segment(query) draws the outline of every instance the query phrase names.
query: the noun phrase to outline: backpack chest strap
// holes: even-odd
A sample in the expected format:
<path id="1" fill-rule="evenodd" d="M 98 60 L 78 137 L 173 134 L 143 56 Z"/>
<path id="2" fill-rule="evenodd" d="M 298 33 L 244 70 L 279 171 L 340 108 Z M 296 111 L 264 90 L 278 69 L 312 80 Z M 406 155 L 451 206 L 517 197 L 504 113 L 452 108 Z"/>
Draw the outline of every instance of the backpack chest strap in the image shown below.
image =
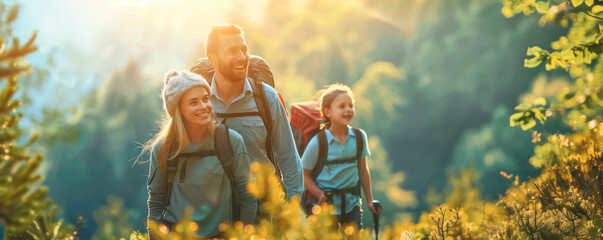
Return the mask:
<path id="1" fill-rule="evenodd" d="M 325 165 L 344 164 L 342 163 L 352 163 L 357 162 L 358 158 L 354 156 L 354 157 L 342 159 L 329 160 L 325 162 Z"/>
<path id="2" fill-rule="evenodd" d="M 178 159 L 183 158 L 187 158 L 185 159 L 184 159 L 182 164 L 179 179 L 179 183 L 183 183 L 185 179 L 187 171 L 187 167 L 189 158 L 195 157 L 198 158 L 202 158 L 210 156 L 217 156 L 217 152 L 214 150 L 200 150 L 202 151 L 198 151 L 190 153 L 180 153 L 177 157 Z M 177 166 L 173 166 L 173 168 L 172 172 L 175 172 Z M 169 179 L 173 179 L 175 177 L 173 176 L 169 177 L 168 175 Z"/>
<path id="3" fill-rule="evenodd" d="M 229 113 L 223 113 L 215 112 L 216 117 L 225 118 L 243 117 L 252 116 L 261 116 L 259 112 L 247 112 Z"/>
<path id="4" fill-rule="evenodd" d="M 328 161 L 327 160 L 329 148 L 328 147 L 328 143 L 326 139 L 326 135 L 324 130 L 320 131 L 317 135 L 318 140 L 319 144 L 319 150 L 317 162 L 312 170 L 311 177 L 315 180 L 318 176 L 322 170 L 325 165 L 339 164 L 344 163 L 349 163 L 359 161 L 364 147 L 364 140 L 362 134 L 358 128 L 352 128 L 355 134 L 356 146 L 356 156 L 349 158 L 343 159 L 339 159 Z"/>
<path id="5" fill-rule="evenodd" d="M 218 153 L 214 150 L 200 150 L 202 151 L 198 151 L 189 153 L 182 153 L 178 154 L 177 158 L 186 158 L 197 157 L 201 158 L 209 156 L 216 156 L 217 154 Z"/>

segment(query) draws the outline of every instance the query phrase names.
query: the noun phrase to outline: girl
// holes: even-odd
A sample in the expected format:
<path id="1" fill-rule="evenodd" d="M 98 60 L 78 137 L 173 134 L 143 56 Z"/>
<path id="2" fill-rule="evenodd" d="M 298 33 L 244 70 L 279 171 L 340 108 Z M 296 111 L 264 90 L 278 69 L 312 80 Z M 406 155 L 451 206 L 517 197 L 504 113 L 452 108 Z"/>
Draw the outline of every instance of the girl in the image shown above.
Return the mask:
<path id="1" fill-rule="evenodd" d="M 370 174 L 368 169 L 366 157 L 370 155 L 368 147 L 366 134 L 363 130 L 352 128 L 350 125 L 355 115 L 354 102 L 354 96 L 350 88 L 342 84 L 338 83 L 326 87 L 317 94 L 321 113 L 326 128 L 310 140 L 302 158 L 302 162 L 304 169 L 304 181 L 306 189 L 318 199 L 318 204 L 328 201 L 338 208 L 336 212 L 338 222 L 342 224 L 355 223 L 358 228 L 362 228 L 362 218 L 360 196 L 360 185 L 364 191 L 368 206 L 371 211 L 376 212 L 373 203 Z M 322 170 L 312 177 L 312 172 L 317 164 Z M 324 157 L 321 163 L 320 154 L 322 149 Z M 325 149 L 323 150 L 320 142 L 323 142 Z"/>
<path id="2" fill-rule="evenodd" d="M 246 191 L 247 179 L 249 172 L 250 158 L 246 151 L 242 137 L 232 129 L 228 131 L 231 149 L 235 156 L 231 158 L 234 178 L 230 180 L 215 152 L 220 146 L 214 147 L 214 135 L 217 126 L 210 101 L 210 87 L 204 78 L 191 72 L 170 70 L 165 76 L 162 97 L 167 115 L 164 114 L 164 120 L 159 133 L 143 145 L 143 153 L 150 151 L 150 170 L 147 184 L 148 194 L 148 220 L 169 226 L 182 220 L 185 208 L 190 205 L 193 209 L 192 220 L 198 224 L 198 236 L 211 238 L 221 234 L 218 224 L 232 220 L 232 216 L 240 214 L 240 220 L 246 224 L 253 224 L 256 212 L 256 199 Z M 240 205 L 240 212 L 233 212 L 231 190 L 234 186 L 236 193 L 236 199 Z M 154 232 L 148 232 L 151 238 L 155 237 Z M 198 151 L 206 151 L 203 156 Z M 231 187 L 231 181 L 236 185 Z"/>

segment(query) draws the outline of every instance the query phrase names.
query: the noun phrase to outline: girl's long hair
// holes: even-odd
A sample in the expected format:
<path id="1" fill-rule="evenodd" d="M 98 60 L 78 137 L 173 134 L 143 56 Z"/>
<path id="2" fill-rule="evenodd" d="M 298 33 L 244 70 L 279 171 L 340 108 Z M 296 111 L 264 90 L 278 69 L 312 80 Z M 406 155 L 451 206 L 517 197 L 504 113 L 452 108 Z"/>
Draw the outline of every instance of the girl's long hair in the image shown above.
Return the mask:
<path id="1" fill-rule="evenodd" d="M 325 111 L 326 109 L 330 109 L 333 102 L 336 97 L 340 94 L 347 93 L 351 98 L 353 103 L 355 101 L 355 97 L 351 88 L 346 85 L 339 83 L 328 85 L 326 86 L 316 94 L 317 101 L 320 108 L 321 115 L 323 122 L 320 127 L 321 130 L 331 125 L 331 120 L 326 116 Z"/>
<path id="2" fill-rule="evenodd" d="M 160 165 L 159 169 L 162 173 L 166 173 L 166 168 L 167 160 L 170 160 L 176 157 L 189 143 L 189 138 L 180 112 L 179 105 L 177 105 L 175 111 L 174 117 L 172 119 L 166 112 L 162 116 L 159 132 L 152 138 L 141 146 L 142 150 L 138 156 L 137 160 L 145 153 L 152 152 L 154 145 L 159 144 L 158 157 Z M 212 137 L 217 126 L 217 120 L 213 112 L 210 115 L 210 122 L 208 125 L 208 134 L 205 138 Z M 203 86 L 209 94 L 210 91 L 208 87 Z"/>

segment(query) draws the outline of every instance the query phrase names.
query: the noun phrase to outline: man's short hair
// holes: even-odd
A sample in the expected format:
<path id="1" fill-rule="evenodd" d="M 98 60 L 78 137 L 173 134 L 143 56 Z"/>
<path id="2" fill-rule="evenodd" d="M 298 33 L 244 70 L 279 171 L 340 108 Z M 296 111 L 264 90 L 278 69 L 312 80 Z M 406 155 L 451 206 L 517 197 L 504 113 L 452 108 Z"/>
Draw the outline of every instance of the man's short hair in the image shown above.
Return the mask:
<path id="1" fill-rule="evenodd" d="M 206 55 L 209 56 L 209 54 L 215 54 L 219 50 L 220 44 L 219 37 L 223 35 L 238 34 L 244 34 L 243 28 L 235 24 L 225 24 L 221 25 L 213 26 L 211 30 L 206 39 L 205 46 Z"/>

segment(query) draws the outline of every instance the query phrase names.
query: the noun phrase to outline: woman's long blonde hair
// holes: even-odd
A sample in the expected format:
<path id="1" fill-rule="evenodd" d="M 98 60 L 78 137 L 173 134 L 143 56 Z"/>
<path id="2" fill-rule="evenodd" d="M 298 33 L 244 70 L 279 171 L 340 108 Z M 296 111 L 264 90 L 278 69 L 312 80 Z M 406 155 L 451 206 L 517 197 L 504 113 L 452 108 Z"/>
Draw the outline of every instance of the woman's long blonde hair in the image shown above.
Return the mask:
<path id="1" fill-rule="evenodd" d="M 154 135 L 151 139 L 142 145 L 142 150 L 138 157 L 139 158 L 145 153 L 150 152 L 148 153 L 154 154 L 152 152 L 154 145 L 159 144 L 158 158 L 160 163 L 159 170 L 164 173 L 166 170 L 166 166 L 167 160 L 170 160 L 176 157 L 189 143 L 189 139 L 180 111 L 178 103 L 175 109 L 175 113 L 173 118 L 166 113 L 162 114 L 162 119 L 160 125 L 160 129 L 158 133 Z M 210 113 L 210 122 L 207 127 L 209 133 L 206 137 L 212 137 L 218 124 L 214 112 Z M 209 95 L 210 89 L 205 86 L 200 86 L 206 90 Z"/>

